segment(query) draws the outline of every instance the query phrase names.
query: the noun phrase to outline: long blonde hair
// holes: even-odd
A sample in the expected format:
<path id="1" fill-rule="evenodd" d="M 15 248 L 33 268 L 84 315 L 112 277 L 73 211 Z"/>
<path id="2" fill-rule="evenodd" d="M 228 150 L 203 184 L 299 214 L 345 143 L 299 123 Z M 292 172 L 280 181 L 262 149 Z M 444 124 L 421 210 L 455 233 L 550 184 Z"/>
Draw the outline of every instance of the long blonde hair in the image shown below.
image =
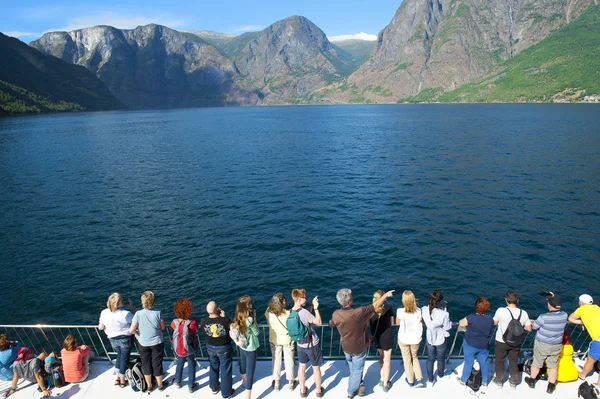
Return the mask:
<path id="1" fill-rule="evenodd" d="M 250 310 L 252 307 L 252 300 L 250 296 L 246 295 L 239 298 L 237 302 L 235 315 L 234 320 L 232 324 L 234 328 L 239 330 L 241 334 L 245 335 L 246 331 L 246 321 L 250 314 Z"/>
<path id="2" fill-rule="evenodd" d="M 106 306 L 111 312 L 115 312 L 118 308 L 120 303 L 121 305 L 123 300 L 122 297 L 119 293 L 112 293 L 108 298 Z"/>
<path id="3" fill-rule="evenodd" d="M 374 303 L 378 300 L 385 294 L 384 291 L 380 290 L 377 290 L 373 295 L 372 302 Z M 379 315 L 381 316 L 383 312 L 384 306 L 384 304 L 383 303 L 380 307 L 376 308 L 375 307 L 375 312 Z"/>
<path id="4" fill-rule="evenodd" d="M 416 305 L 416 300 L 414 295 L 412 291 L 408 290 L 405 290 L 402 295 L 402 302 L 405 309 L 405 313 L 415 313 L 417 308 Z"/>

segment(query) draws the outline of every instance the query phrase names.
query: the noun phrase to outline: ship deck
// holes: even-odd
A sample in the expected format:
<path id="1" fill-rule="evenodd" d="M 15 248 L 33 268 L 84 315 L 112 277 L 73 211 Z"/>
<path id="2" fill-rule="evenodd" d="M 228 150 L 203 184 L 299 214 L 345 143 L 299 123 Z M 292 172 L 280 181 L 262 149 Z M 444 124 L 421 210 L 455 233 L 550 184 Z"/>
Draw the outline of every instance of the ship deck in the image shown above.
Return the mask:
<path id="1" fill-rule="evenodd" d="M 522 381 L 515 390 L 510 389 L 506 381 L 502 390 L 491 383 L 485 394 L 475 393 L 458 383 L 456 372 L 462 371 L 463 359 L 451 359 L 447 367 L 447 375 L 432 386 L 421 388 L 411 388 L 406 384 L 402 363 L 395 358 L 392 362 L 391 380 L 394 385 L 388 393 L 383 392 L 378 386 L 379 377 L 378 362 L 369 359 L 365 366 L 365 376 L 366 396 L 373 398 L 396 398 L 400 397 L 423 398 L 447 397 L 452 398 L 472 398 L 476 396 L 487 399 L 504 398 L 522 398 L 533 399 L 550 397 L 546 392 L 546 381 L 539 381 L 535 390 L 531 389 Z M 149 393 L 134 392 L 130 387 L 122 388 L 113 385 L 114 378 L 112 365 L 109 361 L 102 360 L 92 362 L 90 376 L 87 381 L 76 384 L 69 384 L 62 388 L 52 389 L 52 397 L 97 399 L 112 398 L 138 398 L 149 395 L 155 398 L 203 398 L 210 397 L 221 398 L 220 394 L 213 396 L 208 385 L 209 376 L 208 363 L 202 360 L 198 363 L 205 367 L 197 370 L 196 377 L 197 390 L 191 395 L 185 385 L 180 390 L 171 384 L 162 392 L 156 389 Z M 252 392 L 252 399 L 270 399 L 300 397 L 300 390 L 297 386 L 293 392 L 289 390 L 283 373 L 281 391 L 275 392 L 271 387 L 271 376 L 270 361 L 258 361 L 254 386 Z M 337 398 L 342 399 L 347 397 L 348 369 L 344 360 L 328 360 L 322 368 L 325 398 Z M 576 398 L 580 381 L 568 383 L 559 383 L 553 396 L 557 398 Z M 10 398 L 38 398 L 42 396 L 37 390 L 37 385 L 21 381 L 17 392 Z M 233 370 L 235 397 L 245 398 L 236 361 Z M 164 362 L 166 379 L 171 383 L 175 372 L 175 365 L 169 362 Z M 307 370 L 309 392 L 308 398 L 316 398 L 311 368 Z M 0 381 L 0 390 L 2 394 L 10 388 L 10 381 Z M 597 381 L 597 373 L 587 377 L 590 383 Z M 421 359 L 421 366 L 425 371 L 425 361 Z M 582 362 L 576 358 L 576 365 L 581 366 Z M 186 382 L 186 370 L 184 370 L 184 385 Z"/>

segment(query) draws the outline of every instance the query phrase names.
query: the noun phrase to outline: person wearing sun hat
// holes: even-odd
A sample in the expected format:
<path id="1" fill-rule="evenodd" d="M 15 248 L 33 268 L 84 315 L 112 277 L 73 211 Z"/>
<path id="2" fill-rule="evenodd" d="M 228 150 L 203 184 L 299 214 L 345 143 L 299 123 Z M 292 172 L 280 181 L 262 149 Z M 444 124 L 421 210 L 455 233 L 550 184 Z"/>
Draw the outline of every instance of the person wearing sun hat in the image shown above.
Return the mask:
<path id="1" fill-rule="evenodd" d="M 576 324 L 584 325 L 592 340 L 590 344 L 587 360 L 579 376 L 583 381 L 593 368 L 594 364 L 600 359 L 600 306 L 593 304 L 593 299 L 589 294 L 584 294 L 579 297 L 579 308 L 569 316 L 569 322 Z M 599 374 L 597 385 L 600 385 L 600 376 Z"/>
<path id="2" fill-rule="evenodd" d="M 539 371 L 543 366 L 545 361 L 548 368 L 548 380 L 547 393 L 552 394 L 556 387 L 558 372 L 558 357 L 562 349 L 562 340 L 568 316 L 562 309 L 562 300 L 550 292 L 551 296 L 547 297 L 547 304 L 548 312 L 540 315 L 536 320 L 531 320 L 532 328 L 537 331 L 534 346 L 534 351 L 533 360 L 530 377 L 525 377 L 525 381 L 530 388 L 535 388 Z"/>

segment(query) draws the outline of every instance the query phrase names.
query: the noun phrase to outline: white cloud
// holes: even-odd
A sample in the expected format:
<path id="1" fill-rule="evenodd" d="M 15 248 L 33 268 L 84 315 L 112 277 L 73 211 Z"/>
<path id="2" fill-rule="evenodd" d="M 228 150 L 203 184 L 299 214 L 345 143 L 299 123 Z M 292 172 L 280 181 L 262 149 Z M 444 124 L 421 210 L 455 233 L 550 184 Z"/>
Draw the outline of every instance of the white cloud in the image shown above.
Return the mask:
<path id="1" fill-rule="evenodd" d="M 4 34 L 8 36 L 17 38 L 24 37 L 39 37 L 40 35 L 39 33 L 29 32 L 15 31 L 11 31 L 9 32 L 3 32 Z"/>
<path id="2" fill-rule="evenodd" d="M 46 32 L 61 31 L 69 31 L 101 25 L 106 25 L 121 29 L 132 29 L 141 26 L 153 23 L 166 26 L 172 28 L 176 28 L 184 25 L 185 21 L 173 19 L 168 16 L 162 15 L 145 16 L 137 15 L 126 15 L 113 12 L 101 12 L 92 15 L 75 17 L 70 20 L 66 26 L 59 28 L 46 30 Z"/>
<path id="3" fill-rule="evenodd" d="M 243 27 L 235 29 L 234 28 L 234 32 L 240 32 L 259 31 L 265 28 L 258 26 L 252 25 L 248 25 Z"/>
<path id="4" fill-rule="evenodd" d="M 371 41 L 375 41 L 377 40 L 377 36 L 372 34 L 368 34 L 363 32 L 359 32 L 361 33 L 355 34 L 340 35 L 336 36 L 328 37 L 329 41 L 333 42 L 337 42 L 347 40 L 358 40 Z"/>

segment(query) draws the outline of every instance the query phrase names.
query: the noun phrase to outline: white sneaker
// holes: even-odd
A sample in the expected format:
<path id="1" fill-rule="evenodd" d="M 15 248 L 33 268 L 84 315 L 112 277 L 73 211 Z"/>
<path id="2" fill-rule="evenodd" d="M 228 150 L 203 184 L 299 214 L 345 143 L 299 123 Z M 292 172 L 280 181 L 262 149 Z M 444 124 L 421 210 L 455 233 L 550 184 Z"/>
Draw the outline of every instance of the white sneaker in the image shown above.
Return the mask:
<path id="1" fill-rule="evenodd" d="M 481 385 L 479 392 L 482 394 L 485 394 L 487 390 L 487 385 Z"/>

